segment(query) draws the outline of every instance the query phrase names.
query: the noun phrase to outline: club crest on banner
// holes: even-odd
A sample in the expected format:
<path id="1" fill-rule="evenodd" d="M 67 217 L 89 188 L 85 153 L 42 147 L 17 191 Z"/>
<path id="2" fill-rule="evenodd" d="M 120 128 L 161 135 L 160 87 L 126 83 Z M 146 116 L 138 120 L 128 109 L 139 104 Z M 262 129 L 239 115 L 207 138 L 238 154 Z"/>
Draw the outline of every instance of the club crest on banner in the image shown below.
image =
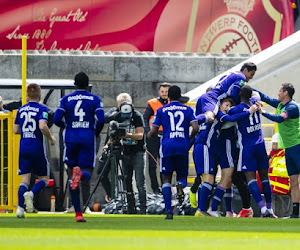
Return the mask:
<path id="1" fill-rule="evenodd" d="M 254 10 L 255 0 L 224 0 L 224 3 L 227 5 L 228 13 L 221 16 L 214 20 L 208 28 L 204 34 L 201 40 L 198 48 L 198 52 L 203 53 L 208 53 L 206 52 L 215 53 L 257 53 L 261 51 L 261 47 L 258 38 L 254 29 L 251 25 L 245 18 L 249 12 Z"/>
<path id="2" fill-rule="evenodd" d="M 227 5 L 228 12 L 235 12 L 240 14 L 244 16 L 247 16 L 248 12 L 253 10 L 253 7 L 255 3 L 255 0 L 224 0 L 224 4 L 225 2 Z"/>

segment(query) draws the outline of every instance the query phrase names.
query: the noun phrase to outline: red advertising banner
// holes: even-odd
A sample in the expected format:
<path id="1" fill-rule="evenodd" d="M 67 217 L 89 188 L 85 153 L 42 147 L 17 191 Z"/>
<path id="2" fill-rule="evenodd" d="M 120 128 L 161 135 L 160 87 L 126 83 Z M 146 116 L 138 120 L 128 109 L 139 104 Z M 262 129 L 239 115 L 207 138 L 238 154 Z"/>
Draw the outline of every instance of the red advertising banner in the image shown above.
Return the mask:
<path id="1" fill-rule="evenodd" d="M 17 0 L 11 1 L 1 0 L 0 5 L 0 50 L 21 49 L 21 37 L 25 34 L 28 38 L 27 47 L 31 50 L 86 50 L 93 51 L 97 50 L 110 51 L 151 51 L 215 53 L 256 53 L 268 47 L 293 33 L 294 29 L 293 10 L 290 6 L 290 0 L 109 0 L 34 0 Z"/>

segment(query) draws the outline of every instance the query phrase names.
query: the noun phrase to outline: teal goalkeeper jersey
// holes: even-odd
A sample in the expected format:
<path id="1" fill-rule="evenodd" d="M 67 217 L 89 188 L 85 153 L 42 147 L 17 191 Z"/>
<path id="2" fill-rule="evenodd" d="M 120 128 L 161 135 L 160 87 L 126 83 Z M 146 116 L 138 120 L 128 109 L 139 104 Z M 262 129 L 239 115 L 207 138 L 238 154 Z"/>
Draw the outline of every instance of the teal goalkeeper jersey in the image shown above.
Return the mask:
<path id="1" fill-rule="evenodd" d="M 289 148 L 294 146 L 300 144 L 300 126 L 299 107 L 297 110 L 293 109 L 294 112 L 298 112 L 298 117 L 293 119 L 288 119 L 281 123 L 278 123 L 278 130 L 279 134 L 278 147 L 281 148 Z M 291 101 L 291 102 L 284 106 L 280 102 L 277 108 L 276 114 L 279 115 L 287 111 L 289 105 L 294 105 L 299 106 L 293 101 Z"/>

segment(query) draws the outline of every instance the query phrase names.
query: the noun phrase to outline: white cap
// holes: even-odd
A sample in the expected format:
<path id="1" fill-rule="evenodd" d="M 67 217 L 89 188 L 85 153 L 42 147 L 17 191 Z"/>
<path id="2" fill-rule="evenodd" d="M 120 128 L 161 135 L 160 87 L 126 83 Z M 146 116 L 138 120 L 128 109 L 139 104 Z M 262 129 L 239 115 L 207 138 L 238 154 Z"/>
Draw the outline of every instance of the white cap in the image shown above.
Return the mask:
<path id="1" fill-rule="evenodd" d="M 272 137 L 271 143 L 272 141 L 272 143 L 275 142 L 275 143 L 278 142 L 278 133 L 275 133 Z"/>

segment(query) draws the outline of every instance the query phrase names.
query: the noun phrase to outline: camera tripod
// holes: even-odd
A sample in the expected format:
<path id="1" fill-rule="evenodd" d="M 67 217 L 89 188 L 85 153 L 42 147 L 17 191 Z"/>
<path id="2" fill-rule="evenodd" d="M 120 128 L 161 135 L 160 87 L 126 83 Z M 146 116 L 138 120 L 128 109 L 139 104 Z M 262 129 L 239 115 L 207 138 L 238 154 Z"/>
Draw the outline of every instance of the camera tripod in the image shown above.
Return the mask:
<path id="1" fill-rule="evenodd" d="M 106 160 L 103 168 L 101 172 L 98 177 L 96 184 L 91 192 L 87 201 L 83 208 L 84 213 L 92 197 L 99 185 L 106 171 L 110 172 L 109 171 L 109 166 L 110 168 L 111 176 L 111 180 L 112 194 L 110 194 L 112 199 L 120 199 L 122 206 L 122 210 L 124 214 L 127 213 L 127 193 L 124 173 L 123 170 L 123 165 L 122 144 L 118 141 L 109 144 L 107 152 Z"/>

